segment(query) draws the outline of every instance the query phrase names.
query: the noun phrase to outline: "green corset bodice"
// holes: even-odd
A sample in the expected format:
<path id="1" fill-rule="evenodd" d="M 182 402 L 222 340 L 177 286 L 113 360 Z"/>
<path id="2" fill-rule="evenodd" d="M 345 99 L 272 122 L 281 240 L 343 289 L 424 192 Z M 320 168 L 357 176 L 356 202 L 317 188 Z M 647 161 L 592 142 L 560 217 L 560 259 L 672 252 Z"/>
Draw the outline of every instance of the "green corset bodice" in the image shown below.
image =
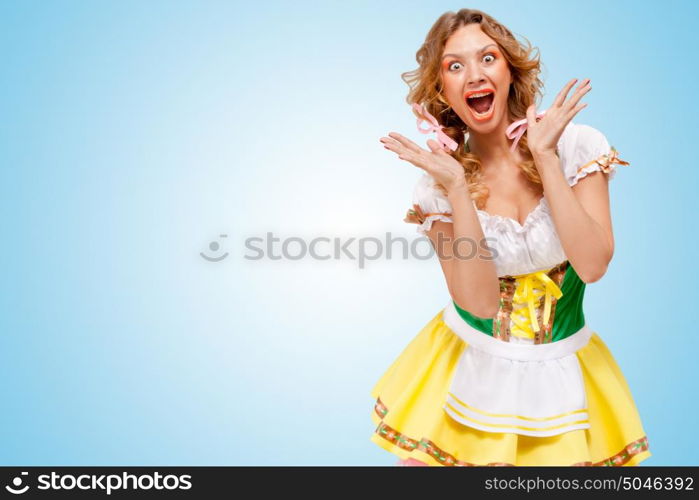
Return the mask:
<path id="1" fill-rule="evenodd" d="M 454 301 L 454 306 L 461 317 L 476 330 L 508 342 L 511 335 L 533 338 L 535 343 L 546 343 L 559 341 L 571 335 L 584 326 L 583 302 L 585 285 L 568 261 L 565 261 L 549 270 L 515 276 L 500 277 L 501 298 L 499 310 L 494 318 L 480 318 L 461 308 Z"/>

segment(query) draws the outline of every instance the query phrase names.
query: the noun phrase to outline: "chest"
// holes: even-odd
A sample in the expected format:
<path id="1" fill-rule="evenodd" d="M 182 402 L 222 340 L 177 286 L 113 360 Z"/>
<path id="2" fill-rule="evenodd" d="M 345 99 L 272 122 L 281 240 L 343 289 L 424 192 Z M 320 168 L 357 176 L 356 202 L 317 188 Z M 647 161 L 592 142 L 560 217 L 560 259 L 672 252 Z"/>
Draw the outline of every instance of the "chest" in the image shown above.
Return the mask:
<path id="1" fill-rule="evenodd" d="M 567 258 L 563 249 L 554 224 L 546 198 L 542 197 L 536 207 L 532 209 L 522 223 L 512 218 L 496 214 L 491 214 L 482 210 L 476 209 L 488 246 L 492 251 L 495 263 L 499 276 L 524 274 L 555 266 Z"/>
<path id="2" fill-rule="evenodd" d="M 528 180 L 523 172 L 518 169 L 516 174 L 500 174 L 484 176 L 483 181 L 488 189 L 489 196 L 480 210 L 493 216 L 505 217 L 517 222 L 520 226 L 524 225 L 529 215 L 541 204 L 543 197 L 543 189 L 541 185 Z"/>

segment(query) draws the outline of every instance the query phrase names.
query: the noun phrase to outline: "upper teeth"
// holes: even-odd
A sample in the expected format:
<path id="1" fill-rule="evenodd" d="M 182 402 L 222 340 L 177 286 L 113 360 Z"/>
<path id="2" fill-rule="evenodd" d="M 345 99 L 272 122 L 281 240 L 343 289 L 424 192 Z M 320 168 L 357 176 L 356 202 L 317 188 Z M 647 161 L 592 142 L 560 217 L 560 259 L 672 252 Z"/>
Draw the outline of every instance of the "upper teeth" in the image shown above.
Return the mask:
<path id="1" fill-rule="evenodd" d="M 476 93 L 469 95 L 468 98 L 473 98 L 486 96 L 492 93 L 492 92 L 487 91 L 489 92 L 484 92 Z"/>

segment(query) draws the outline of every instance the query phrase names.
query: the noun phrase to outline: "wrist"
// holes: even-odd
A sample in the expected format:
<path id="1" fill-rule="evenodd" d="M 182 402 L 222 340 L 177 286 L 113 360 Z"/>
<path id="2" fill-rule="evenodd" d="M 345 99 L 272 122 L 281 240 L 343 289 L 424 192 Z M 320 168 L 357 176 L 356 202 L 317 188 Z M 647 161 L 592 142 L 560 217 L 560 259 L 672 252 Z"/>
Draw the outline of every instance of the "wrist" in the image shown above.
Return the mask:
<path id="1" fill-rule="evenodd" d="M 547 160 L 553 158 L 559 159 L 556 150 L 552 149 L 542 149 L 540 150 L 530 150 L 532 156 L 534 160 L 537 164 L 539 160 Z"/>
<path id="2" fill-rule="evenodd" d="M 468 189 L 465 183 L 459 183 L 449 187 L 447 191 L 447 195 L 449 199 L 456 197 L 462 197 L 465 195 L 469 195 Z"/>

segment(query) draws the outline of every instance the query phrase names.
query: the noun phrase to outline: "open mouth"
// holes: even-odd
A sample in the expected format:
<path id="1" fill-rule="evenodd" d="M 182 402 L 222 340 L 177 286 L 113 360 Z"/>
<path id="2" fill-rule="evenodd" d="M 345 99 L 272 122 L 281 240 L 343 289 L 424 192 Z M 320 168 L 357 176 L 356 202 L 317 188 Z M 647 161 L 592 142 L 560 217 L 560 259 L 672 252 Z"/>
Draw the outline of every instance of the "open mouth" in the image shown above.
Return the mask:
<path id="1" fill-rule="evenodd" d="M 485 89 L 482 91 L 474 92 L 467 96 L 466 99 L 467 104 L 477 118 L 478 117 L 484 118 L 488 116 L 492 110 L 494 99 L 494 91 L 490 89 Z"/>

